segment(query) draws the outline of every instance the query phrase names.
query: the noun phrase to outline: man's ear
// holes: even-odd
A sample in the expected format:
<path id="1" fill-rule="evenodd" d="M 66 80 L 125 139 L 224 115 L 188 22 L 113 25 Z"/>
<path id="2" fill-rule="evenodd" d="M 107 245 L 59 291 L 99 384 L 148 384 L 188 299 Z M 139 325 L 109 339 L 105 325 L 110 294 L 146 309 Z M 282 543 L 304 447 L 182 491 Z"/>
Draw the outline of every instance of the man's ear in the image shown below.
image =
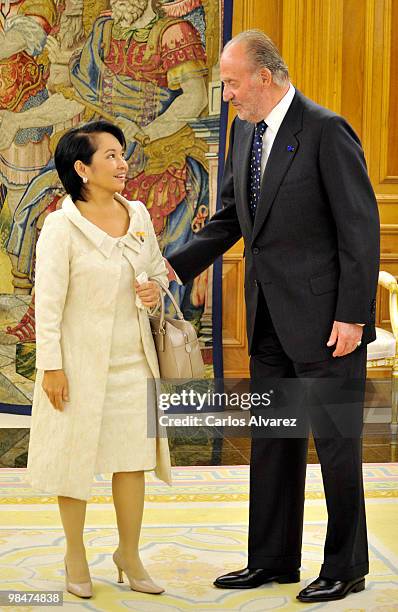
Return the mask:
<path id="1" fill-rule="evenodd" d="M 271 85 L 272 81 L 272 74 L 270 70 L 268 68 L 264 67 L 263 67 L 260 72 L 260 76 L 264 85 L 269 86 Z"/>

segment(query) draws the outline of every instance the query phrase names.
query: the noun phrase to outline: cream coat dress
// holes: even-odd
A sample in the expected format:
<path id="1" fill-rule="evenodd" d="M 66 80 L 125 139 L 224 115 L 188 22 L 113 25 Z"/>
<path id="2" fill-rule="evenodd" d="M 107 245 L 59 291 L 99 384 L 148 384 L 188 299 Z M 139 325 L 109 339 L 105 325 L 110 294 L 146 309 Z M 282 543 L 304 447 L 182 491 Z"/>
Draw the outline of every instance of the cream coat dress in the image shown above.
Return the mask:
<path id="1" fill-rule="evenodd" d="M 167 285 L 167 271 L 159 249 L 148 211 L 141 202 L 130 202 L 115 193 L 116 198 L 128 209 L 131 224 L 126 235 L 120 241 L 108 235 L 82 216 L 70 197 L 65 198 L 61 209 L 50 214 L 45 221 L 36 248 L 36 361 L 37 373 L 33 400 L 27 478 L 32 487 L 53 494 L 88 500 L 94 474 L 109 467 L 109 471 L 124 471 L 155 468 L 156 475 L 167 483 L 171 483 L 169 449 L 165 432 L 156 426 L 157 403 L 154 393 L 146 394 L 146 377 L 159 379 L 159 369 L 147 311 L 136 298 L 136 310 L 132 304 L 121 305 L 122 287 L 144 272 L 151 278 L 157 278 Z M 65 402 L 63 412 L 54 409 L 42 388 L 43 370 L 64 369 L 69 383 L 69 402 Z M 136 338 L 136 346 L 131 347 L 140 377 L 131 377 L 131 387 L 123 378 L 122 370 L 117 368 L 118 350 L 122 341 L 122 328 L 127 322 L 128 312 L 135 315 L 135 328 L 126 333 L 126 338 Z M 152 439 L 145 434 L 147 401 L 152 428 L 157 427 L 158 436 Z M 126 411 L 125 402 L 126 397 L 132 409 Z M 115 453 L 109 458 L 113 444 Z"/>

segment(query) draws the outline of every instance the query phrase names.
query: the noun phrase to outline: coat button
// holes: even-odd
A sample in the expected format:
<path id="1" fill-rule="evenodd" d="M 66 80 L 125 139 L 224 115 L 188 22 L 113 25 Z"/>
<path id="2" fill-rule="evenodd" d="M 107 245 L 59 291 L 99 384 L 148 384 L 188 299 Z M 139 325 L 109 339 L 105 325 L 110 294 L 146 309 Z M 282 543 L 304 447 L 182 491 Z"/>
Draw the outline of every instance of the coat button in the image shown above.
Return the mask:
<path id="1" fill-rule="evenodd" d="M 122 241 L 118 241 L 117 244 L 118 247 L 121 248 L 123 247 L 123 243 Z"/>
<path id="2" fill-rule="evenodd" d="M 259 248 L 255 247 L 257 248 L 253 248 L 253 254 L 256 255 L 259 253 Z"/>

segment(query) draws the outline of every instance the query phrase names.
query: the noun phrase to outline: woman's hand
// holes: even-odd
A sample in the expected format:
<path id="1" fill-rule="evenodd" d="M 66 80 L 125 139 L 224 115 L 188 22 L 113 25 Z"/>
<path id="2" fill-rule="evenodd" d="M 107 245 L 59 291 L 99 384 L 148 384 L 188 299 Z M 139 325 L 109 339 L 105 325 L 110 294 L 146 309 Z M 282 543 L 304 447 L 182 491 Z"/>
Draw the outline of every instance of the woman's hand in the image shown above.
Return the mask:
<path id="1" fill-rule="evenodd" d="M 54 408 L 63 412 L 63 401 L 69 401 L 68 382 L 64 371 L 62 370 L 45 370 L 43 378 L 42 387 Z"/>
<path id="2" fill-rule="evenodd" d="M 159 300 L 160 293 L 160 289 L 156 282 L 152 281 L 149 281 L 144 283 L 139 284 L 138 282 L 135 283 L 135 287 L 137 294 L 141 301 L 144 307 L 151 308 L 157 305 Z"/>

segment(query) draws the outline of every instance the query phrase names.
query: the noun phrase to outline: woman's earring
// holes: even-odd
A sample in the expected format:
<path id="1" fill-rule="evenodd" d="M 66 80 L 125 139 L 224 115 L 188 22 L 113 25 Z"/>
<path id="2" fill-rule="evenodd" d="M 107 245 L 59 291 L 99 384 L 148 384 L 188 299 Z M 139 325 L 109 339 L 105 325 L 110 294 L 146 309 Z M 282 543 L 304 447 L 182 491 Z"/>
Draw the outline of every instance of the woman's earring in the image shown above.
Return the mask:
<path id="1" fill-rule="evenodd" d="M 85 185 L 88 181 L 87 177 L 82 177 L 82 180 Z"/>

